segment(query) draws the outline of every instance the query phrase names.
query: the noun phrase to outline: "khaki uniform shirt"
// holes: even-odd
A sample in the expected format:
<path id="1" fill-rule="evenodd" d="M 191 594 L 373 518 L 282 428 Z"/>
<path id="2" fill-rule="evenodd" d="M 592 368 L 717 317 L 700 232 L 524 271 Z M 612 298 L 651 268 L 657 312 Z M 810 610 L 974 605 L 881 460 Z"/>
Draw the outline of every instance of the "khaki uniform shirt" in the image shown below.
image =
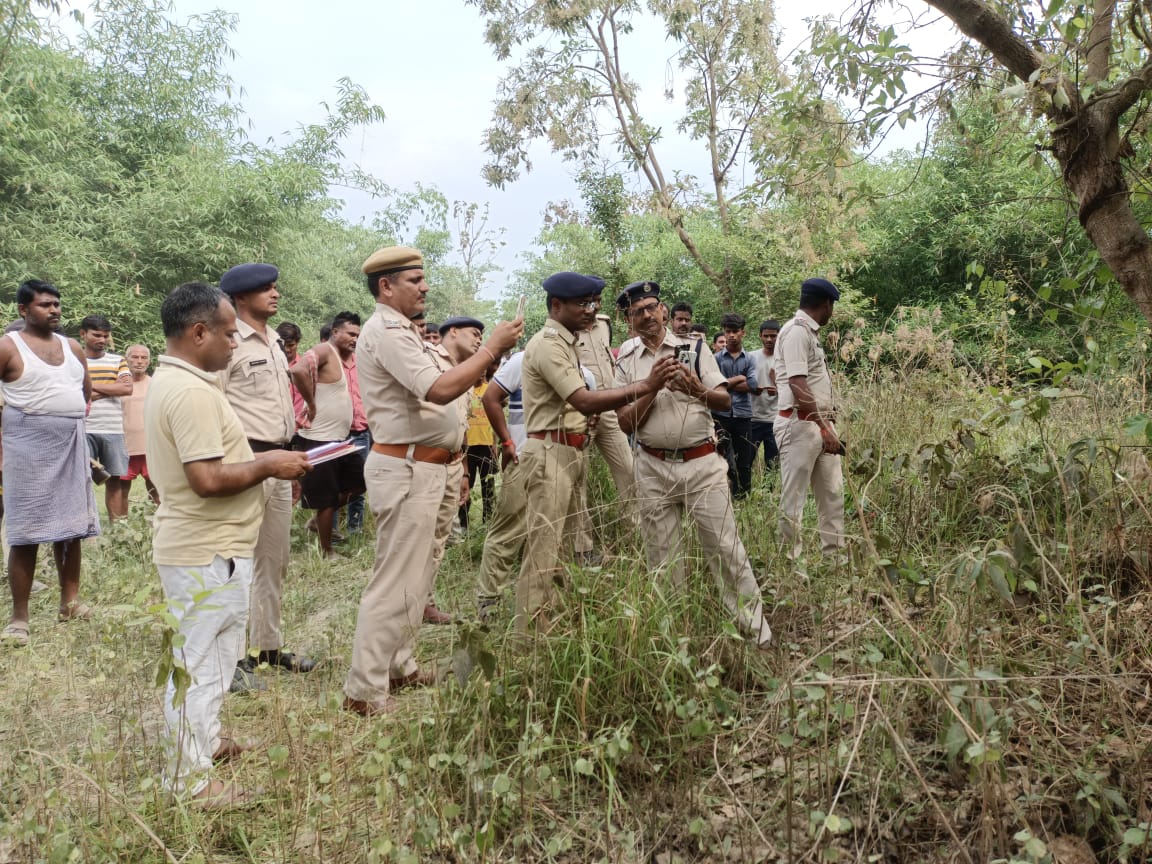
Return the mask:
<path id="1" fill-rule="evenodd" d="M 577 355 L 584 369 L 591 370 L 596 382 L 597 389 L 610 388 L 614 379 L 616 363 L 611 351 L 611 329 L 609 316 L 597 314 L 595 323 L 591 329 L 576 334 Z"/>
<path id="2" fill-rule="evenodd" d="M 637 430 L 637 439 L 646 446 L 663 449 L 686 449 L 710 440 L 714 433 L 714 423 L 710 412 L 703 402 L 685 393 L 670 390 L 665 387 L 658 392 L 646 417 Z M 688 346 L 697 352 L 703 343 L 675 335 L 665 327 L 664 339 L 655 351 L 648 349 L 639 337 L 628 340 L 621 348 L 618 356 L 615 382 L 617 386 L 624 386 L 647 378 L 658 359 L 673 355 L 678 346 Z M 713 355 L 706 350 L 699 356 L 699 374 L 704 387 L 710 390 L 727 383 Z M 689 364 L 695 372 L 697 362 L 694 356 Z"/>
<path id="3" fill-rule="evenodd" d="M 529 342 L 524 351 L 522 374 L 522 386 L 526 428 L 529 433 L 554 430 L 577 434 L 586 434 L 589 425 L 585 416 L 568 404 L 567 399 L 576 391 L 587 387 L 576 349 L 576 336 L 562 325 L 549 318 L 543 327 Z"/>
<path id="4" fill-rule="evenodd" d="M 467 393 L 447 405 L 438 405 L 425 400 L 428 392 L 439 377 L 452 368 L 445 357 L 423 341 L 423 330 L 394 308 L 378 302 L 374 313 L 363 326 L 356 346 L 356 359 L 363 402 L 373 440 L 385 444 L 418 444 L 456 451 L 461 449 L 467 425 Z"/>
<path id="5" fill-rule="evenodd" d="M 779 411 L 797 407 L 789 382 L 791 376 L 806 376 L 808 385 L 815 400 L 818 412 L 831 418 L 834 412 L 834 397 L 831 378 L 824 353 L 817 335 L 821 326 L 805 312 L 801 310 L 781 328 L 777 341 L 774 356 Z"/>
<path id="6" fill-rule="evenodd" d="M 145 432 L 149 473 L 162 498 L 154 519 L 153 560 L 156 564 L 178 566 L 206 566 L 217 556 L 252 558 L 264 512 L 264 492 L 261 484 L 227 497 L 202 498 L 192 490 L 184 470 L 185 463 L 220 458 L 226 464 L 248 462 L 254 458 L 239 418 L 221 391 L 219 377 L 176 358 L 161 355 L 145 401 Z"/>
<path id="7" fill-rule="evenodd" d="M 296 429 L 295 416 L 290 386 L 291 382 L 288 361 L 280 345 L 280 338 L 274 329 L 266 326 L 263 334 L 242 320 L 237 319 L 237 345 L 228 368 L 220 373 L 223 388 L 229 402 L 239 418 L 248 438 L 273 443 L 283 444 L 290 441 Z"/>

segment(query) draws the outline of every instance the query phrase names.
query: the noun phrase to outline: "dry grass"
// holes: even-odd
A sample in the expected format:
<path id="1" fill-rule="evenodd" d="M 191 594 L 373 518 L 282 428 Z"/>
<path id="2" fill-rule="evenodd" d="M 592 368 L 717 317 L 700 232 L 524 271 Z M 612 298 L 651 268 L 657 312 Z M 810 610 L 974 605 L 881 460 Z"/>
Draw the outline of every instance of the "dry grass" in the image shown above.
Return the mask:
<path id="1" fill-rule="evenodd" d="M 611 504 L 597 510 L 601 532 L 618 554 L 601 569 L 572 571 L 568 612 L 557 634 L 528 653 L 471 624 L 423 630 L 420 657 L 457 669 L 438 690 L 404 696 L 400 715 L 371 723 L 338 710 L 370 544 L 352 544 L 347 561 L 328 565 L 298 544 L 286 601 L 288 646 L 330 659 L 309 676 L 270 675 L 268 692 L 226 700 L 226 724 L 267 741 L 270 749 L 233 769 L 241 780 L 270 788 L 267 806 L 248 813 L 206 817 L 169 800 L 157 787 L 160 692 L 153 685 L 159 635 L 152 607 L 159 599 L 142 513 L 85 550 L 85 591 L 100 612 L 91 624 L 52 624 L 53 591 L 34 599 L 32 648 L 0 651 L 0 861 L 658 861 L 1086 862 L 1147 859 L 1150 785 L 1148 701 L 1152 607 L 1147 578 L 1148 480 L 1132 450 L 1109 451 L 1130 403 L 1088 392 L 1056 401 L 1039 424 L 1005 409 L 973 426 L 957 422 L 986 415 L 995 399 L 953 376 L 915 372 L 900 380 L 877 379 L 854 390 L 848 423 L 852 561 L 846 568 L 811 560 L 804 575 L 786 570 L 774 543 L 774 480 L 766 478 L 740 513 L 742 532 L 774 606 L 775 651 L 759 656 L 727 628 L 706 575 L 691 596 L 669 596 L 644 573 L 629 539 L 617 536 Z M 443 606 L 470 616 L 480 536 L 450 550 L 436 593 Z M 1092 433 L 1100 440 L 1094 457 L 1070 445 Z"/>

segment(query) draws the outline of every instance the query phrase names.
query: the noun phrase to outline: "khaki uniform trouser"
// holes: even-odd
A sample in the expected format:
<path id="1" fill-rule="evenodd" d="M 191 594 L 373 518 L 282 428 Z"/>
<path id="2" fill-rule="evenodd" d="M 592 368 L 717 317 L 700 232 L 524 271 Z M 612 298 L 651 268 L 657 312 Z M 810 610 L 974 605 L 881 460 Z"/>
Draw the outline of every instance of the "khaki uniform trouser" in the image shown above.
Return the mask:
<path id="1" fill-rule="evenodd" d="M 748 556 L 737 532 L 724 458 L 716 454 L 682 462 L 664 461 L 639 450 L 635 462 L 636 493 L 639 501 L 641 534 L 645 542 L 649 567 L 654 570 L 667 569 L 676 587 L 682 591 L 686 586 L 685 537 L 683 518 L 686 514 L 696 526 L 707 564 L 721 590 L 722 601 L 740 627 L 761 645 L 770 642 L 771 632 L 763 617 L 761 593 Z"/>
<path id="2" fill-rule="evenodd" d="M 491 600 L 499 597 L 511 581 L 516 561 L 524 544 L 526 520 L 526 503 L 522 463 L 512 463 L 503 472 L 496 507 L 488 526 L 478 576 L 478 597 L 482 600 Z"/>
<path id="3" fill-rule="evenodd" d="M 591 434 L 595 446 L 607 463 L 615 485 L 623 514 L 633 532 L 638 529 L 633 473 L 633 456 L 627 436 L 621 431 L 616 411 L 609 411 L 600 415 L 597 423 Z M 574 550 L 578 555 L 594 550 L 593 525 L 588 505 L 587 481 L 578 485 L 573 510 L 575 515 L 573 543 Z M 590 459 L 591 454 L 585 450 L 585 460 Z"/>
<path id="4" fill-rule="evenodd" d="M 283 588 L 288 569 L 290 549 L 290 533 L 292 514 L 291 481 L 268 478 L 263 483 L 265 509 L 254 553 L 248 635 L 250 650 L 265 651 L 276 650 L 282 648 L 281 617 Z"/>
<path id="5" fill-rule="evenodd" d="M 453 525 L 458 515 L 461 485 L 466 466 L 464 460 L 446 466 L 444 495 L 437 516 L 435 528 L 435 536 L 432 554 L 428 565 L 430 572 L 428 577 L 429 591 L 427 603 L 432 604 L 435 580 L 447 545 L 447 541 L 452 532 Z"/>
<path id="6" fill-rule="evenodd" d="M 365 477 L 368 502 L 376 520 L 376 544 L 374 569 L 360 601 L 354 638 L 351 666 L 343 690 L 350 699 L 367 701 L 380 700 L 388 695 L 391 677 L 401 677 L 417 671 L 412 651 L 438 561 L 435 557 L 436 532 L 444 513 L 449 466 L 397 459 L 373 452 L 366 458 Z"/>
<path id="7" fill-rule="evenodd" d="M 519 456 L 526 500 L 524 557 L 518 581 L 515 604 L 515 625 L 518 630 L 525 632 L 541 609 L 545 612 L 556 604 L 555 581 L 560 572 L 559 559 L 565 524 L 577 490 L 583 484 L 586 464 L 583 451 L 555 442 L 529 438 Z"/>
<path id="8" fill-rule="evenodd" d="M 825 554 L 836 553 L 844 544 L 844 507 L 841 456 L 824 454 L 822 437 L 817 423 L 793 417 L 775 420 L 774 431 L 780 455 L 781 495 L 779 534 L 788 559 L 796 560 L 802 553 L 801 522 L 809 487 L 815 499 L 822 550 Z"/>

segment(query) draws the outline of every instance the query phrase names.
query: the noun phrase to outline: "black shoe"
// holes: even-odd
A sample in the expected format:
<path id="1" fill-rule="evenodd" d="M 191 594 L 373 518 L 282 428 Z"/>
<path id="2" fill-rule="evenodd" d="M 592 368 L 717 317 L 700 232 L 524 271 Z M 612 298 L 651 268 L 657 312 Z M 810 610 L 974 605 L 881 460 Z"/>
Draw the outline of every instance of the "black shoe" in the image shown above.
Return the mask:
<path id="1" fill-rule="evenodd" d="M 310 658 L 296 655 L 291 652 L 276 649 L 260 651 L 255 663 L 266 663 L 271 666 L 298 673 L 306 673 L 311 671 L 317 666 L 317 662 Z"/>
<path id="2" fill-rule="evenodd" d="M 242 693 L 266 690 L 268 686 L 255 675 L 255 661 L 250 658 L 244 658 L 237 665 L 229 689 L 230 693 Z"/>

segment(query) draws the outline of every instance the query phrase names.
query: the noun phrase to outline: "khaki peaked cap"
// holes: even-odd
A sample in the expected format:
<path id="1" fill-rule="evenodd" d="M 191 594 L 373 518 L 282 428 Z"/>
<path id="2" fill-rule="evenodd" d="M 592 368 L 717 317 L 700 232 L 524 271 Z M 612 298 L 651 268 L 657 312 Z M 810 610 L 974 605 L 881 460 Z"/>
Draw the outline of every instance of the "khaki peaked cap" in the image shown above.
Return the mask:
<path id="1" fill-rule="evenodd" d="M 422 253 L 418 249 L 402 246 L 392 246 L 378 249 L 362 264 L 362 272 L 369 275 L 386 275 L 410 269 L 422 269 L 424 265 Z"/>

